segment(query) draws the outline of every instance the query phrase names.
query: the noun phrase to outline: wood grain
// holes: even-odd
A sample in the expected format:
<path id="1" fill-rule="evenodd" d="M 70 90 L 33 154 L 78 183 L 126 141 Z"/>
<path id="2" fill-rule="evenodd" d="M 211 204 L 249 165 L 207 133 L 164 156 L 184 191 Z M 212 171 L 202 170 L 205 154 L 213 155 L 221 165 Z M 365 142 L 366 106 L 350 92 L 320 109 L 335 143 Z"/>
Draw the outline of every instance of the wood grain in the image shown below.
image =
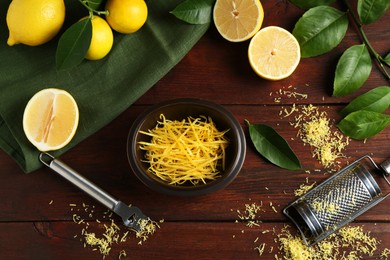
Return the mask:
<path id="1" fill-rule="evenodd" d="M 340 120 L 339 111 L 356 96 L 372 88 L 389 84 L 374 64 L 372 73 L 362 89 L 353 95 L 341 98 L 331 97 L 334 70 L 338 59 L 346 48 L 361 41 L 354 26 L 350 26 L 343 42 L 329 53 L 315 58 L 303 59 L 294 74 L 285 80 L 270 82 L 257 77 L 250 67 L 246 53 L 249 42 L 231 43 L 223 40 L 212 24 L 210 29 L 178 65 L 174 68 L 133 105 L 108 125 L 63 155 L 61 159 L 102 188 L 123 201 L 139 207 L 146 214 L 155 220 L 165 219 L 160 229 L 142 245 L 134 238 L 123 244 L 115 245 L 108 259 L 116 259 L 123 248 L 130 259 L 256 259 L 260 257 L 255 248 L 255 241 L 267 244 L 266 251 L 260 258 L 274 259 L 275 255 L 283 256 L 274 240 L 284 225 L 291 225 L 292 233 L 297 231 L 282 213 L 283 208 L 296 199 L 294 192 L 303 183 L 320 183 L 332 175 L 312 155 L 312 148 L 304 144 L 297 136 L 298 129 L 289 125 L 295 118 L 282 116 L 279 112 L 294 106 L 313 104 L 326 113 L 334 125 Z M 159 194 L 146 188 L 133 174 L 127 161 L 126 146 L 128 132 L 137 115 L 153 104 L 162 101 L 181 97 L 195 97 L 208 100 L 221 104 L 233 113 L 244 129 L 247 140 L 247 152 L 244 165 L 238 177 L 224 190 L 198 197 L 175 197 Z M 104 215 L 105 208 L 48 169 L 42 169 L 26 175 L 4 152 L 0 150 L 0 208 L 0 259 L 100 259 L 99 253 L 83 247 L 80 234 L 82 226 L 73 222 L 73 214 L 77 213 L 90 223 L 90 229 L 97 232 L 103 228 L 95 219 Z M 257 153 L 250 141 L 245 119 L 253 123 L 268 124 L 277 130 L 289 143 L 301 161 L 304 169 L 300 171 L 283 170 L 271 164 Z M 358 218 L 352 225 L 362 226 L 381 242 L 374 256 L 364 256 L 364 259 L 378 259 L 382 250 L 390 247 L 390 219 L 388 201 L 384 201 Z M 371 155 L 378 164 L 390 156 L 388 146 L 390 131 L 386 130 L 365 142 L 351 140 L 339 162 L 342 167 L 366 154 Z M 286 1 L 262 1 L 266 12 L 263 26 L 276 25 L 292 30 L 296 21 L 303 12 Z M 390 19 L 389 12 L 373 25 L 365 26 L 367 36 L 379 53 L 384 54 L 389 51 L 390 30 L 388 26 Z M 243 223 L 234 223 L 238 218 L 237 210 L 244 210 L 247 203 L 262 204 L 263 211 L 255 218 L 263 223 L 258 227 L 250 228 Z M 289 97 L 282 91 L 292 91 L 303 94 L 307 94 L 307 98 Z M 95 207 L 92 215 L 83 211 L 83 204 Z M 71 204 L 76 204 L 79 211 L 72 210 Z M 275 227 L 276 232 L 262 233 Z M 271 208 L 270 203 L 275 206 L 276 212 Z M 386 186 L 383 193 L 390 191 Z M 114 216 L 116 223 L 121 222 Z"/>

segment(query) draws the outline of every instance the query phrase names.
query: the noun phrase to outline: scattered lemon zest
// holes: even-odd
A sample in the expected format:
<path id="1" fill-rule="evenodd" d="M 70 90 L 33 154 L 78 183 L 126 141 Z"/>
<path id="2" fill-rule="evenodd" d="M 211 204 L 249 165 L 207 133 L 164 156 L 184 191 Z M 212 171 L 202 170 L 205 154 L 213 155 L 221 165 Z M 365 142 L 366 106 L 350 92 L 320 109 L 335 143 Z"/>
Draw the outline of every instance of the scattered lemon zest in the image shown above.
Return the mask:
<path id="1" fill-rule="evenodd" d="M 262 256 L 264 252 L 266 244 L 265 243 L 261 243 L 260 245 L 254 248 L 254 249 L 258 251 L 260 257 L 261 256 Z"/>
<path id="2" fill-rule="evenodd" d="M 114 245 L 125 243 L 130 238 L 129 234 L 131 230 L 125 228 L 123 231 L 114 221 L 112 211 L 108 210 L 103 213 L 103 218 L 109 221 L 109 224 L 97 219 L 96 220 L 100 227 L 104 227 L 104 232 L 98 232 L 89 231 L 89 222 L 86 222 L 79 214 L 72 214 L 73 222 L 77 224 L 83 224 L 84 226 L 81 231 L 81 237 L 80 241 L 82 241 L 84 247 L 91 247 L 91 251 L 98 251 L 102 256 L 104 260 L 111 252 Z M 161 226 L 156 222 L 148 218 L 146 219 L 139 219 L 138 223 L 140 227 L 140 231 L 134 231 L 135 238 L 139 240 L 138 244 L 140 245 L 150 237 Z M 83 203 L 81 212 L 83 212 L 89 216 L 93 213 L 95 206 L 91 206 Z M 119 259 L 128 256 L 124 249 L 119 252 Z M 162 223 L 163 219 L 158 222 Z M 71 206 L 71 210 L 75 209 Z M 76 238 L 78 234 L 73 237 Z M 80 209 L 76 210 L 80 212 Z M 74 204 L 69 204 L 73 206 Z"/>
<path id="3" fill-rule="evenodd" d="M 293 259 L 324 260 L 339 259 L 345 260 L 354 259 L 362 259 L 364 255 L 372 256 L 377 249 L 379 242 L 376 238 L 370 236 L 370 232 L 364 232 L 362 226 L 347 226 L 342 228 L 337 232 L 332 234 L 324 240 L 311 247 L 305 245 L 301 237 L 292 235 L 289 230 L 289 226 L 285 226 L 278 235 L 278 241 L 280 244 L 279 250 L 284 254 L 282 258 L 276 258 L 279 259 Z"/>
<path id="4" fill-rule="evenodd" d="M 310 190 L 313 188 L 316 183 L 317 182 L 314 182 L 310 185 L 306 185 L 305 183 L 301 184 L 299 188 L 295 190 L 294 191 L 295 196 L 299 197 L 305 194 Z"/>
<path id="5" fill-rule="evenodd" d="M 382 258 L 380 259 L 389 259 L 390 254 L 390 250 L 389 248 L 385 248 L 381 253 L 380 257 Z"/>

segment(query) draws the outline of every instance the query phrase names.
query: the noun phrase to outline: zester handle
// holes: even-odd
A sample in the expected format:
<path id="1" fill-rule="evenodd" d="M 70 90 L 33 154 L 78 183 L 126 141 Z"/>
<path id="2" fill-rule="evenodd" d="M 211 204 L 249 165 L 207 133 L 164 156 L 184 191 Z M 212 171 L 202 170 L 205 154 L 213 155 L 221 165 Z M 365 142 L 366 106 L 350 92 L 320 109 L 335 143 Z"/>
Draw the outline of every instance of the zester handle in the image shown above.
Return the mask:
<path id="1" fill-rule="evenodd" d="M 54 157 L 47 153 L 41 153 L 39 158 L 41 162 L 47 166 L 61 176 L 85 192 L 105 206 L 111 210 L 117 205 L 119 201 L 87 179 L 81 175 L 64 163 L 58 159 L 54 158 Z"/>

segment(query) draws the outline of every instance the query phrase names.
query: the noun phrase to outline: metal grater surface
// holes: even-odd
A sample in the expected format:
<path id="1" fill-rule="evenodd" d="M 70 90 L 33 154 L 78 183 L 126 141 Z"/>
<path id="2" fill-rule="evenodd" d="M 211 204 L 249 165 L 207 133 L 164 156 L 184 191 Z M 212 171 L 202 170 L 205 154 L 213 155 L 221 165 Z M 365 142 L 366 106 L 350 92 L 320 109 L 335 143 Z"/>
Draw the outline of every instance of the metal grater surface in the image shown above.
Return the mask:
<path id="1" fill-rule="evenodd" d="M 381 173 L 390 187 L 390 181 L 385 177 L 390 175 L 390 158 L 385 161 L 378 167 L 370 156 L 364 156 L 354 162 L 326 180 L 319 185 L 302 196 L 286 207 L 282 212 L 291 219 L 297 227 L 306 245 L 313 245 L 319 242 L 340 228 L 349 223 L 366 211 L 390 196 L 390 193 L 383 195 L 374 175 Z"/>
<path id="2" fill-rule="evenodd" d="M 354 213 L 369 203 L 373 198 L 363 182 L 358 176 L 358 171 L 365 171 L 366 169 L 358 165 L 346 173 L 338 176 L 338 177 L 327 183 L 321 188 L 309 194 L 305 199 L 306 203 L 311 207 L 317 218 L 324 230 L 334 229 L 338 223 L 345 221 Z"/>

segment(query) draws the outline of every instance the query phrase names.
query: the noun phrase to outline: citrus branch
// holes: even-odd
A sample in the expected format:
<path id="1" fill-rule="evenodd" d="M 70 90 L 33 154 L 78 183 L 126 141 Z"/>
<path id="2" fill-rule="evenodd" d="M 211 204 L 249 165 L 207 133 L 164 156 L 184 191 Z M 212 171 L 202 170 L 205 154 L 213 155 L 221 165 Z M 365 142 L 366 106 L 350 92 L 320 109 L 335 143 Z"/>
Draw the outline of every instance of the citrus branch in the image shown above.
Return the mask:
<path id="1" fill-rule="evenodd" d="M 92 14 L 102 15 L 107 16 L 109 12 L 108 11 L 108 10 L 101 11 L 97 10 L 95 10 L 88 5 L 87 2 L 88 1 L 79 0 L 79 2 L 90 12 L 90 16 Z"/>
<path id="2" fill-rule="evenodd" d="M 383 59 L 375 50 L 370 43 L 363 29 L 363 25 L 360 20 L 354 12 L 353 12 L 348 0 L 342 0 L 342 2 L 346 5 L 349 10 L 349 12 L 358 28 L 360 34 L 364 42 L 372 56 L 374 57 L 379 65 L 379 67 L 381 71 L 387 80 L 390 80 L 390 76 L 383 64 Z"/>

